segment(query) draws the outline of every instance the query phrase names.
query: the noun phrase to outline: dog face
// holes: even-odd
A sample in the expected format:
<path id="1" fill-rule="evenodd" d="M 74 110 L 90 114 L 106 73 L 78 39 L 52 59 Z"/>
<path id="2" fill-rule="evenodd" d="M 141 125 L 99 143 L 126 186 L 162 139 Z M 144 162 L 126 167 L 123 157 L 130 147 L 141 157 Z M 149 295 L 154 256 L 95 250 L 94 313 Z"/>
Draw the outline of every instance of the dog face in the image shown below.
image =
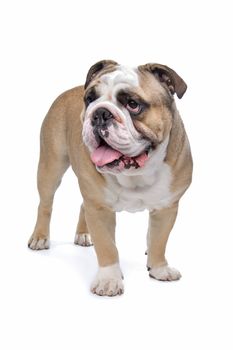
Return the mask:
<path id="1" fill-rule="evenodd" d="M 92 161 L 99 172 L 116 174 L 121 173 L 129 175 L 137 174 L 146 164 L 155 150 L 168 136 L 171 129 L 173 116 L 175 108 L 174 94 L 181 98 L 185 92 L 187 87 L 184 81 L 171 69 L 165 66 L 157 64 L 148 64 L 134 68 L 130 68 L 120 65 L 113 61 L 101 61 L 91 67 L 87 75 L 85 87 L 83 118 L 83 139 L 90 152 Z"/>

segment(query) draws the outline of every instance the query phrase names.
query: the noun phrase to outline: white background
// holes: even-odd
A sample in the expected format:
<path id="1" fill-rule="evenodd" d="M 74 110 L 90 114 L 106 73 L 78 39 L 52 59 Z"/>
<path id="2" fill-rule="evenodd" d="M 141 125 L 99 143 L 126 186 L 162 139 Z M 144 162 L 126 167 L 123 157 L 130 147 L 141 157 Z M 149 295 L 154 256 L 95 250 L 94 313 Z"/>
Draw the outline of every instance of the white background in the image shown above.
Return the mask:
<path id="1" fill-rule="evenodd" d="M 1 203 L 0 306 L 1 330 L 0 349 L 102 349 L 157 349 L 161 350 L 232 349 L 232 250 L 232 117 L 232 35 L 233 31 L 231 1 L 96 1 L 41 1 L 9 1 L 0 2 L 0 78 L 1 100 L 0 104 L 1 126 L 0 148 L 1 154 Z M 118 215 L 117 240 L 125 282 L 125 295 L 110 299 L 93 296 L 88 290 L 97 268 L 94 249 L 74 246 L 73 241 L 81 200 L 76 179 L 72 172 L 68 171 L 56 196 L 51 227 L 52 244 L 50 251 L 34 252 L 27 249 L 27 241 L 34 227 L 38 202 L 36 186 L 36 174 L 39 146 L 39 131 L 42 120 L 53 100 L 64 90 L 83 83 L 89 66 L 105 57 L 132 66 L 149 62 L 167 64 L 177 71 L 188 84 L 188 91 L 177 104 L 183 118 L 191 144 L 195 166 L 193 184 L 180 203 L 180 212 L 167 249 L 167 257 L 171 265 L 179 268 L 184 277 L 178 282 L 164 283 L 149 279 L 146 269 L 145 242 L 147 227 L 147 213 L 130 214 L 124 213 Z"/>

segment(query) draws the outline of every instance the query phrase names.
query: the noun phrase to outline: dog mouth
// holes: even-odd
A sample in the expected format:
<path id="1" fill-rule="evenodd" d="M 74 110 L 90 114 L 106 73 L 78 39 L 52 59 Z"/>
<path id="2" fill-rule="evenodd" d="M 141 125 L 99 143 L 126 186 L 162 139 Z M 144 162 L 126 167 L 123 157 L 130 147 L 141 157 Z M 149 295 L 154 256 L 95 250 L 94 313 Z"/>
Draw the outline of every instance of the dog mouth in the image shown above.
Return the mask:
<path id="1" fill-rule="evenodd" d="M 148 155 L 153 145 L 149 145 L 143 152 L 136 156 L 132 157 L 125 155 L 118 150 L 114 149 L 101 138 L 98 146 L 91 154 L 91 159 L 94 164 L 100 168 L 107 167 L 112 169 L 116 167 L 120 170 L 134 168 L 136 169 L 144 167 L 145 164 L 148 158 Z"/>

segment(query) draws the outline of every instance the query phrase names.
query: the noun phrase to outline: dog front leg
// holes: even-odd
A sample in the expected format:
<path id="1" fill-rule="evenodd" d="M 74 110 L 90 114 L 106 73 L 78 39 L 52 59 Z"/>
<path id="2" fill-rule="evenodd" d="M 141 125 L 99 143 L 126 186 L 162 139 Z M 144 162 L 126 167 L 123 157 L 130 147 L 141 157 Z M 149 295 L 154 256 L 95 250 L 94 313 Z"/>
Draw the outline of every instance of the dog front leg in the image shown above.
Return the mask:
<path id="1" fill-rule="evenodd" d="M 170 281 L 180 279 L 181 275 L 179 271 L 169 266 L 166 260 L 165 255 L 166 246 L 169 235 L 172 229 L 176 219 L 178 208 L 178 204 L 176 203 L 171 207 L 160 210 L 154 211 L 150 213 L 149 225 L 147 241 L 148 245 L 148 261 L 147 265 L 149 270 L 149 275 L 154 278 L 159 280 L 166 281 Z"/>
<path id="2" fill-rule="evenodd" d="M 89 203 L 84 203 L 85 207 L 85 216 L 88 229 L 91 235 L 91 237 L 97 256 L 99 267 L 97 275 L 91 287 L 92 292 L 99 295 L 103 295 L 112 296 L 123 293 L 123 289 L 122 274 L 119 265 L 119 261 L 118 252 L 115 243 L 115 223 L 116 225 L 115 213 L 105 208 L 97 208 Z"/>

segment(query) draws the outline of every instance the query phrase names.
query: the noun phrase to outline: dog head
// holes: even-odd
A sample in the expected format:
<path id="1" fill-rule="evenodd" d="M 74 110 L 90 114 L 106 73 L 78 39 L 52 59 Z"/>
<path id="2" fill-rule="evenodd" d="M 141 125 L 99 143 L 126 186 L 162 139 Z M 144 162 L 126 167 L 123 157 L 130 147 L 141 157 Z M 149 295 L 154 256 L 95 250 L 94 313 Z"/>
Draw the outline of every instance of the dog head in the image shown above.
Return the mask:
<path id="1" fill-rule="evenodd" d="M 185 92 L 187 87 L 185 83 L 177 73 L 167 66 L 156 64 L 147 64 L 135 68 L 131 68 L 120 65 L 114 61 L 106 60 L 97 63 L 91 67 L 87 75 L 85 87 L 83 118 L 83 139 L 90 152 L 92 161 L 100 173 L 124 173 L 130 175 L 137 174 L 139 170 L 144 167 L 153 152 L 168 136 L 170 132 L 175 108 L 174 94 L 181 98 Z"/>

